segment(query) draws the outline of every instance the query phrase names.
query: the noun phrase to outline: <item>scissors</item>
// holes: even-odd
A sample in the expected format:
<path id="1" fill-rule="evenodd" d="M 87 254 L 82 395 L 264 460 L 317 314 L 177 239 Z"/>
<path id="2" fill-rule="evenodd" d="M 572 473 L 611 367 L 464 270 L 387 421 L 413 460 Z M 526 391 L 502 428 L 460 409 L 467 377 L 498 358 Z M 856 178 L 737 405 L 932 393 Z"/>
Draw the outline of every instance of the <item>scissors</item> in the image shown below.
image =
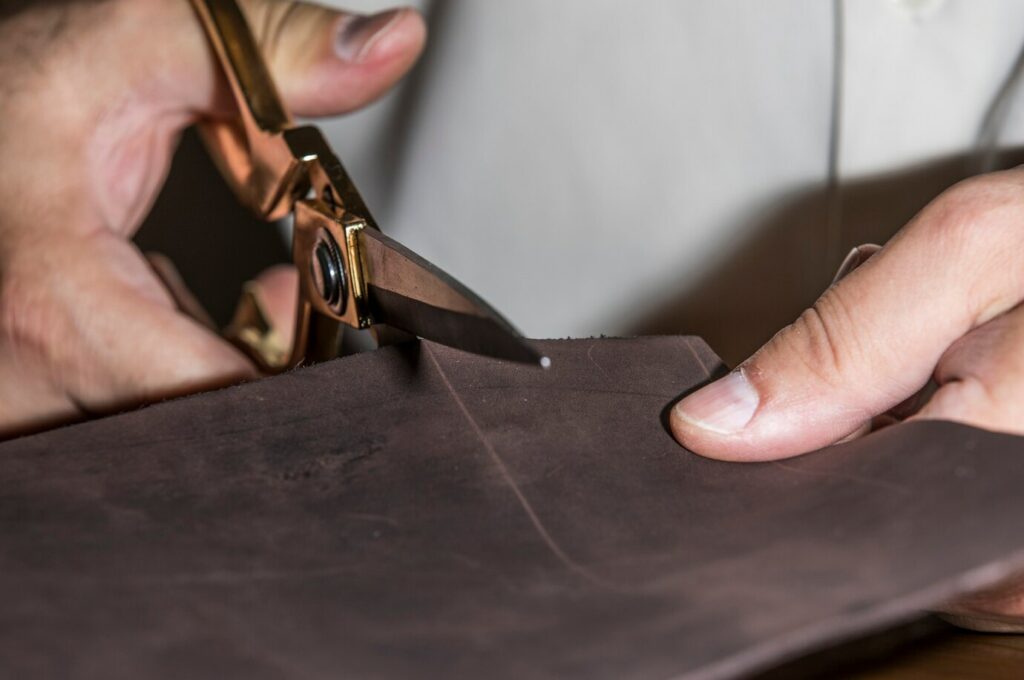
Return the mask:
<path id="1" fill-rule="evenodd" d="M 305 363 L 335 358 L 340 352 L 342 328 L 370 329 L 379 346 L 421 337 L 477 354 L 547 367 L 550 362 L 528 344 L 507 320 L 467 288 L 444 271 L 381 232 L 348 174 L 317 127 L 294 124 L 276 89 L 250 28 L 235 0 L 191 0 L 238 105 L 237 119 L 202 121 L 200 131 L 212 157 L 240 200 L 265 221 L 294 216 L 293 259 L 299 274 L 299 300 L 292 345 L 284 347 L 251 288 L 244 291 L 236 315 L 225 334 L 266 372 L 277 372 Z"/>

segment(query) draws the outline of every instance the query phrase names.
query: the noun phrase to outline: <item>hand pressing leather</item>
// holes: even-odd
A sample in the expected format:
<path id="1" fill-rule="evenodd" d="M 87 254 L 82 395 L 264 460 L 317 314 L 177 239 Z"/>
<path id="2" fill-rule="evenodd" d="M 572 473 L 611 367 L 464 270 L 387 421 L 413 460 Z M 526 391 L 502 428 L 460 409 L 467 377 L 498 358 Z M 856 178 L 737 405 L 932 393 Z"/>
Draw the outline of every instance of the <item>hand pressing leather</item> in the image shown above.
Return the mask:
<path id="1" fill-rule="evenodd" d="M 234 104 L 188 0 L 67 0 L 32 5 L 0 24 L 0 155 L 5 160 L 0 182 L 0 436 L 99 412 L 253 377 L 256 369 L 230 345 L 180 311 L 150 266 L 130 240 L 161 188 L 180 132 L 199 117 L 231 116 Z M 288 106 L 298 115 L 315 116 L 348 112 L 378 97 L 407 71 L 422 49 L 426 27 L 413 10 L 396 10 L 368 17 L 340 13 L 302 3 L 249 0 L 242 4 Z M 295 276 L 277 270 L 262 280 L 269 298 L 293 288 Z"/>
<path id="2" fill-rule="evenodd" d="M 1024 435 L 1024 241 L 1024 168 L 964 180 L 933 201 L 882 249 L 824 293 L 814 305 L 729 375 L 683 399 L 671 412 L 670 423 L 677 441 L 701 455 L 731 461 L 761 461 L 791 457 L 868 431 L 875 419 L 946 419 L 998 431 Z M 993 596 L 983 595 L 957 608 L 973 626 L 1024 624 L 1024 588 L 1010 586 Z"/>

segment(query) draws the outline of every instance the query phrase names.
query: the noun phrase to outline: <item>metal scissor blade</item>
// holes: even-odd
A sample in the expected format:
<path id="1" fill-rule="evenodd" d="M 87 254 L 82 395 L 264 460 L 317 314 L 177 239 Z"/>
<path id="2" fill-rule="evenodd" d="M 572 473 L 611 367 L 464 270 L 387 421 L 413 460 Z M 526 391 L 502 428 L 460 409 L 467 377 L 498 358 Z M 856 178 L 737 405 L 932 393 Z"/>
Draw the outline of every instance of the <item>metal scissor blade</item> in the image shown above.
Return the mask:
<path id="1" fill-rule="evenodd" d="M 360 231 L 370 313 L 375 323 L 388 325 L 414 335 L 473 353 L 546 367 L 550 361 L 526 342 L 511 324 L 485 302 L 443 271 L 375 229 L 369 228 Z"/>

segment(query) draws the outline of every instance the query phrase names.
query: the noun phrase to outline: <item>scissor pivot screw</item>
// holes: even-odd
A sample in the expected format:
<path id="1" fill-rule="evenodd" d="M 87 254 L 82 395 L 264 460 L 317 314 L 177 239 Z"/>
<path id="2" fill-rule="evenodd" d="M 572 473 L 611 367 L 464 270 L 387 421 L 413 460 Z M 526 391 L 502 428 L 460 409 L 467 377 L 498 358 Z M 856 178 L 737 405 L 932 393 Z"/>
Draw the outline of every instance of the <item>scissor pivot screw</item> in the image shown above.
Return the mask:
<path id="1" fill-rule="evenodd" d="M 329 234 L 322 234 L 315 247 L 314 254 L 311 264 L 313 280 L 316 284 L 319 294 L 326 303 L 342 313 L 345 300 L 345 290 L 346 286 L 344 266 L 341 260 L 339 251 Z"/>

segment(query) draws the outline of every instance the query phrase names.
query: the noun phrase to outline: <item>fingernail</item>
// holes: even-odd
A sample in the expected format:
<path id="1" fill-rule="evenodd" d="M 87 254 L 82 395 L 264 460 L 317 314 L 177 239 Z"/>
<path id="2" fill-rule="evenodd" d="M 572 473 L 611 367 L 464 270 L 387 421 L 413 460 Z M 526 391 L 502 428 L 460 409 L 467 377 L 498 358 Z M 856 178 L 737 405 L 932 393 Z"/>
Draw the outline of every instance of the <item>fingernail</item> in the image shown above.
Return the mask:
<path id="1" fill-rule="evenodd" d="M 353 63 L 360 63 L 366 58 L 379 39 L 389 31 L 403 10 L 395 9 L 371 15 L 359 15 L 353 14 L 346 17 L 340 22 L 335 43 L 335 52 L 340 59 Z"/>
<path id="2" fill-rule="evenodd" d="M 721 434 L 732 434 L 744 428 L 751 420 L 759 404 L 759 396 L 741 370 L 736 370 L 725 377 L 707 386 L 688 396 L 677 404 L 674 408 L 676 416 L 689 423 L 710 431 Z"/>
<path id="3" fill-rule="evenodd" d="M 881 246 L 874 244 L 863 244 L 853 248 L 848 254 L 838 269 L 832 281 L 833 286 L 863 264 L 871 257 L 881 249 Z"/>

